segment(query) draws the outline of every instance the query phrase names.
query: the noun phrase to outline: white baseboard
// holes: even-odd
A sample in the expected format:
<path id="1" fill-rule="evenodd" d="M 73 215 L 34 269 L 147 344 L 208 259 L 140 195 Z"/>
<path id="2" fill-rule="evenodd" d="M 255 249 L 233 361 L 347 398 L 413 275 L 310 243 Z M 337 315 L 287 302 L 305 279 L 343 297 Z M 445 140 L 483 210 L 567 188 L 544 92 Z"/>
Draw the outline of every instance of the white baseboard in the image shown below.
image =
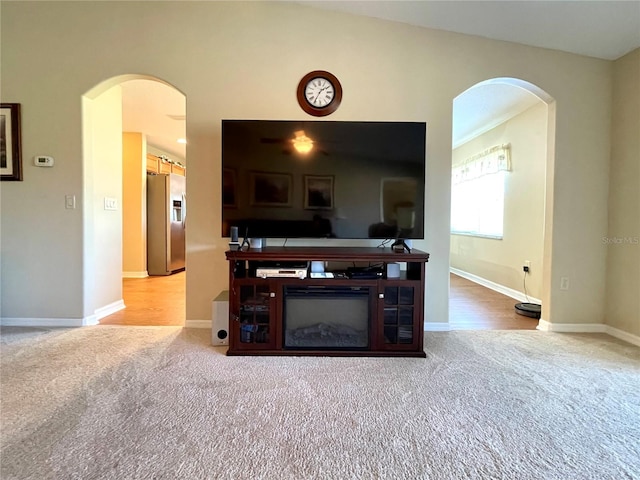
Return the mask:
<path id="1" fill-rule="evenodd" d="M 185 327 L 188 328 L 206 328 L 210 329 L 212 326 L 212 321 L 210 320 L 186 320 L 185 323 Z"/>
<path id="2" fill-rule="evenodd" d="M 71 327 L 78 327 L 98 325 L 100 319 L 125 308 L 123 300 L 119 300 L 96 310 L 93 314 L 83 318 L 47 318 L 41 317 L 33 318 L 14 318 L 4 317 L 0 318 L 0 325 L 5 326 L 34 327 L 64 328 Z"/>
<path id="3" fill-rule="evenodd" d="M 540 318 L 537 330 L 562 333 L 604 333 L 619 339 L 635 345 L 640 346 L 640 336 L 634 335 L 601 323 L 595 324 L 566 324 L 552 323 Z"/>
<path id="4" fill-rule="evenodd" d="M 545 331 L 567 333 L 605 333 L 606 326 L 603 324 L 568 324 L 552 323 L 540 318 L 537 328 L 538 330 Z"/>
<path id="5" fill-rule="evenodd" d="M 103 318 L 116 312 L 126 308 L 123 300 L 122 299 L 107 305 L 99 308 L 95 311 L 94 315 L 96 318 L 96 322 Z"/>
<path id="6" fill-rule="evenodd" d="M 6 317 L 0 318 L 0 325 L 5 326 L 31 327 L 63 328 L 88 326 L 97 324 L 97 320 L 95 320 L 95 316 L 92 316 L 84 318 L 12 318 Z"/>
<path id="7" fill-rule="evenodd" d="M 134 272 L 130 272 L 126 271 L 128 272 L 122 272 L 122 277 L 125 278 L 146 278 L 149 276 L 147 271 L 138 272 L 132 271 Z"/>
<path id="8" fill-rule="evenodd" d="M 83 318 L 82 325 L 79 326 L 88 326 L 99 325 L 99 322 L 100 318 L 98 318 L 96 314 Z"/>
<path id="9" fill-rule="evenodd" d="M 524 293 L 518 291 L 501 285 L 470 273 L 451 267 L 450 268 L 450 272 L 454 274 L 478 284 L 502 294 L 510 297 L 522 302 L 541 304 L 541 300 L 530 296 L 525 296 Z"/>
<path id="10" fill-rule="evenodd" d="M 610 326 L 606 325 L 606 329 L 605 332 L 610 335 L 614 337 L 635 345 L 640 347 L 640 336 L 634 335 L 629 333 Z"/>
<path id="11" fill-rule="evenodd" d="M 425 322 L 424 327 L 424 331 L 450 331 L 451 327 L 450 323 L 446 322 Z"/>

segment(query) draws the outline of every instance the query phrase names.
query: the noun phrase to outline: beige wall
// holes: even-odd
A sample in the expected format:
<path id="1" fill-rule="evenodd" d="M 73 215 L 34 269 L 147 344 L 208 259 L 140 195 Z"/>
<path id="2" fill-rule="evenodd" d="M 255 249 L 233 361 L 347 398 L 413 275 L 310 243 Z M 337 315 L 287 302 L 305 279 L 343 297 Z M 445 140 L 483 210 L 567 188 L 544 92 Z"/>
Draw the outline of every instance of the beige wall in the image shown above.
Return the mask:
<path id="1" fill-rule="evenodd" d="M 607 298 L 606 323 L 612 327 L 636 335 L 640 335 L 640 48 L 614 62 L 614 82 L 611 163 L 611 169 L 609 191 L 609 222 L 608 233 L 602 240 L 607 250 Z"/>
<path id="2" fill-rule="evenodd" d="M 496 145 L 509 144 L 511 149 L 512 171 L 507 173 L 505 183 L 504 231 L 503 239 L 492 239 L 462 235 L 451 235 L 451 266 L 517 292 L 524 293 L 522 267 L 527 259 L 531 262 L 531 268 L 526 280 L 528 296 L 540 299 L 542 295 L 542 273 L 545 177 L 547 138 L 547 126 L 548 106 L 542 102 L 493 129 L 453 150 L 453 165 L 457 164 L 474 155 Z"/>
<path id="3" fill-rule="evenodd" d="M 124 277 L 142 277 L 147 276 L 146 236 L 146 138 L 144 134 L 137 132 L 123 132 L 122 172 L 123 196 L 122 206 L 123 222 L 123 236 L 122 269 Z"/>
<path id="4" fill-rule="evenodd" d="M 122 98 L 120 86 L 115 86 L 92 99 L 86 101 L 83 113 L 87 118 L 85 122 L 85 131 L 90 134 L 85 141 L 88 147 L 84 173 L 85 179 L 85 190 L 83 212 L 85 223 L 92 227 L 84 247 L 94 253 L 84 252 L 91 257 L 91 271 L 85 271 L 85 292 L 90 298 L 85 316 L 101 315 L 122 303 L 122 170 Z M 113 202 L 113 207 L 107 208 L 106 201 Z"/>
<path id="5" fill-rule="evenodd" d="M 553 210 L 552 265 L 547 293 L 553 308 L 546 320 L 565 323 L 598 323 L 604 320 L 605 249 L 600 240 L 606 234 L 611 104 L 611 62 L 586 57 L 320 10 L 297 4 L 254 2 L 2 2 L 2 100 L 23 104 L 23 155 L 27 159 L 38 153 L 56 156 L 56 167 L 47 173 L 26 166 L 23 182 L 2 185 L 2 316 L 17 318 L 79 314 L 85 299 L 86 268 L 78 247 L 87 226 L 78 211 L 64 211 L 64 193 L 83 192 L 82 157 L 81 96 L 101 82 L 122 74 L 139 73 L 156 77 L 182 90 L 187 99 L 189 222 L 187 230 L 187 321 L 210 319 L 211 300 L 227 285 L 227 267 L 224 255 L 228 240 L 220 237 L 220 120 L 226 118 L 309 119 L 296 103 L 295 91 L 299 79 L 313 69 L 327 69 L 339 77 L 345 91 L 342 104 L 329 120 L 398 120 L 427 122 L 426 239 L 413 245 L 430 253 L 425 310 L 427 322 L 444 323 L 448 317 L 449 223 L 452 103 L 455 97 L 474 84 L 490 78 L 507 76 L 523 79 L 547 91 L 557 102 L 557 128 Z M 47 234 L 55 259 L 42 251 L 37 240 L 43 222 L 50 224 Z M 307 55 L 299 46 L 313 44 L 323 37 L 322 56 Z M 570 292 L 559 292 L 559 277 L 569 275 L 574 279 Z M 311 12 L 316 22 L 307 22 Z"/>

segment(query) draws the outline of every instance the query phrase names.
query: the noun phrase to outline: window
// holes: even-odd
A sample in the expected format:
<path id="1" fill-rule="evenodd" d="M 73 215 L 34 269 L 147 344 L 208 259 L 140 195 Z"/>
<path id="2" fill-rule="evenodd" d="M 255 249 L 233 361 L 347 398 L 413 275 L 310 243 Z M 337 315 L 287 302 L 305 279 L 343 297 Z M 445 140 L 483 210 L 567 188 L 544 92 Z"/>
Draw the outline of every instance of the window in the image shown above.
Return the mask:
<path id="1" fill-rule="evenodd" d="M 451 233 L 491 237 L 492 238 L 503 238 L 504 190 L 506 172 L 510 170 L 509 146 L 498 146 L 476 155 L 453 167 L 452 175 Z"/>

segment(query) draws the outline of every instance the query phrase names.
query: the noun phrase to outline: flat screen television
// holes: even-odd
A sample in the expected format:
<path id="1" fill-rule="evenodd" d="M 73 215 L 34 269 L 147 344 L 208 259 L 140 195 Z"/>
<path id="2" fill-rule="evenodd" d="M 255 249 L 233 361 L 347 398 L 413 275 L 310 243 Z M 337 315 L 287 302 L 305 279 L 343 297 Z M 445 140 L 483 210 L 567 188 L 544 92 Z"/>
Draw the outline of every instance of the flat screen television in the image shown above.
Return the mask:
<path id="1" fill-rule="evenodd" d="M 424 232 L 426 122 L 304 121 L 268 120 L 222 120 L 222 237 L 230 237 L 230 226 L 237 226 L 241 236 L 261 238 L 423 239 Z"/>

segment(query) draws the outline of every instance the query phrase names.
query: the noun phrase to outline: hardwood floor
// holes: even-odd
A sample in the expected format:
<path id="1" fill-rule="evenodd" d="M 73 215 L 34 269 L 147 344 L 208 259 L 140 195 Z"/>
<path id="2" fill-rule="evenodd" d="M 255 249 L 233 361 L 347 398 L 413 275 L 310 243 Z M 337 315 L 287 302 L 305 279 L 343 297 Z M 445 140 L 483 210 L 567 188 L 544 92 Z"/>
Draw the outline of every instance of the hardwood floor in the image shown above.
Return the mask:
<path id="1" fill-rule="evenodd" d="M 168 276 L 154 276 L 138 279 L 127 278 L 123 279 L 123 297 L 126 308 L 100 320 L 100 325 L 175 326 L 185 326 L 185 283 L 186 275 L 184 271 Z"/>
<path id="2" fill-rule="evenodd" d="M 99 323 L 103 325 L 174 326 L 185 326 L 185 271 L 169 276 L 156 276 L 139 279 L 123 279 L 123 295 L 126 308 L 102 319 Z M 495 329 L 514 329 L 531 330 L 536 328 L 539 320 L 516 314 L 514 306 L 518 301 L 453 274 L 450 275 L 450 322 L 452 330 Z"/>
<path id="3" fill-rule="evenodd" d="M 527 317 L 515 313 L 515 305 L 519 301 L 482 286 L 454 274 L 450 274 L 450 288 L 449 321 L 452 330 L 471 330 L 475 329 L 498 330 L 534 330 L 538 324 L 538 319 Z"/>

